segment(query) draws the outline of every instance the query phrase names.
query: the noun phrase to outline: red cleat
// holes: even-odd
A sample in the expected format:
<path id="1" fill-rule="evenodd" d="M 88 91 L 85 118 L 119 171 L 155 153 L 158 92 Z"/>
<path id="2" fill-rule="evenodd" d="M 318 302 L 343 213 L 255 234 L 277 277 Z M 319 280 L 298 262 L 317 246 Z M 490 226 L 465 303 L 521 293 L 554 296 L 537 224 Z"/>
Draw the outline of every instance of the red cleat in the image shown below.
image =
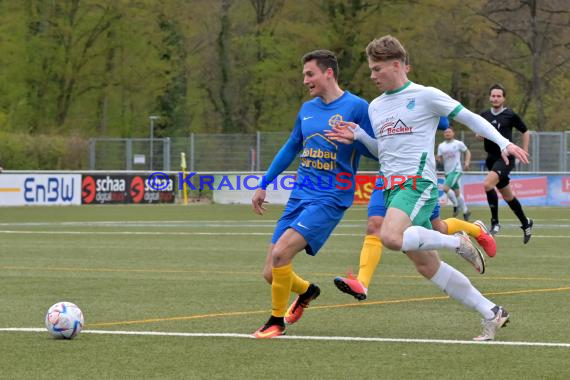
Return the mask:
<path id="1" fill-rule="evenodd" d="M 341 291 L 351 295 L 360 301 L 367 299 L 367 290 L 361 282 L 351 274 L 349 274 L 348 278 L 338 277 L 335 278 L 334 281 L 335 286 Z"/>
<path id="2" fill-rule="evenodd" d="M 295 323 L 300 320 L 303 314 L 304 310 L 308 307 L 310 302 L 315 299 L 320 295 L 320 288 L 315 284 L 310 284 L 308 290 L 303 294 L 298 296 L 288 309 L 284 318 L 285 323 L 290 325 Z"/>
<path id="3" fill-rule="evenodd" d="M 478 225 L 481 230 L 481 234 L 475 239 L 477 242 L 483 249 L 489 257 L 494 257 L 496 254 L 496 243 L 494 238 L 489 232 L 483 222 L 478 220 L 472 224 Z"/>

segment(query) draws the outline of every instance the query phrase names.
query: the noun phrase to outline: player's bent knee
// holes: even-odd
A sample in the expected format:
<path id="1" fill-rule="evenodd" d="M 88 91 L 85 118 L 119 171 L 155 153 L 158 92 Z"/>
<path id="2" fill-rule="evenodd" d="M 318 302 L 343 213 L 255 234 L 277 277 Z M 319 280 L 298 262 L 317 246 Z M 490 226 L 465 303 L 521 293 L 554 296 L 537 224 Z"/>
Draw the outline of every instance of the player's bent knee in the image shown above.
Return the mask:
<path id="1" fill-rule="evenodd" d="M 393 233 L 389 233 L 389 231 L 383 232 L 385 231 L 381 231 L 380 237 L 383 245 L 387 248 L 393 250 L 399 251 L 402 247 L 403 240 L 402 236 Z"/>
<path id="2" fill-rule="evenodd" d="M 483 184 L 484 189 L 485 191 L 489 191 L 493 189 L 495 185 L 492 181 L 485 180 Z"/>
<path id="3" fill-rule="evenodd" d="M 286 247 L 284 249 L 280 249 L 277 245 L 272 251 L 272 267 L 280 267 L 288 264 L 291 260 L 291 255 L 289 255 L 287 250 Z"/>
<path id="4" fill-rule="evenodd" d="M 437 231 L 443 234 L 448 234 L 448 226 L 446 222 L 442 220 L 441 219 L 440 217 L 436 217 L 436 218 L 431 220 L 432 228 L 435 231 Z"/>
<path id="5" fill-rule="evenodd" d="M 489 191 L 495 188 L 499 183 L 499 179 L 498 174 L 497 176 L 495 172 L 492 172 L 484 179 L 483 184 L 485 191 Z M 495 174 L 493 175 L 491 177 L 491 174 Z"/>
<path id="6" fill-rule="evenodd" d="M 380 237 L 380 233 L 382 224 L 382 219 L 384 218 L 376 217 L 371 217 L 368 219 L 367 226 L 366 235 L 374 235 Z"/>

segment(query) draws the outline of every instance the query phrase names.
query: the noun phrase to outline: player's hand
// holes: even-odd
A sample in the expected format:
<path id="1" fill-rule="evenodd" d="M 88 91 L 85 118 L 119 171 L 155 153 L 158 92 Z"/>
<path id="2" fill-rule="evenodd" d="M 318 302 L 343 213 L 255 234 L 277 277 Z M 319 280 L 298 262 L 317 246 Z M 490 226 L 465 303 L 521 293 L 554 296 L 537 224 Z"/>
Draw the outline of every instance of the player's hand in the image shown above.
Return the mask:
<path id="1" fill-rule="evenodd" d="M 263 213 L 266 209 L 265 210 L 264 204 L 268 202 L 265 201 L 266 195 L 266 190 L 264 190 L 260 188 L 257 188 L 252 198 L 252 204 L 254 212 L 259 215 L 263 215 Z"/>
<path id="2" fill-rule="evenodd" d="M 468 171 L 470 166 L 470 162 L 465 162 L 464 165 L 464 170 L 467 171 Z"/>
<path id="3" fill-rule="evenodd" d="M 480 141 L 483 141 L 484 139 L 485 138 L 477 134 L 475 134 L 475 138 Z"/>
<path id="4" fill-rule="evenodd" d="M 332 130 L 325 130 L 325 135 L 332 140 L 340 142 L 346 144 L 352 144 L 355 139 L 354 130 L 358 127 L 358 124 L 351 122 L 340 121 L 334 126 Z"/>
<path id="5" fill-rule="evenodd" d="M 508 166 L 509 162 L 508 155 L 512 155 L 517 159 L 524 164 L 529 164 L 528 153 L 526 152 L 520 147 L 512 143 L 510 143 L 501 153 L 502 157 L 504 161 Z"/>

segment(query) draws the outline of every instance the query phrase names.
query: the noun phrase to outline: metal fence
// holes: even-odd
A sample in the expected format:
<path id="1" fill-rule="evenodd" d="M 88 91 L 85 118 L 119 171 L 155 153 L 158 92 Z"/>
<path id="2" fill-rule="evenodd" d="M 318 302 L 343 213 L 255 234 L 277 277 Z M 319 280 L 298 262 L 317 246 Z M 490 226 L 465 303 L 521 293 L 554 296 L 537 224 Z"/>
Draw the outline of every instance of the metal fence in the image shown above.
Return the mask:
<path id="1" fill-rule="evenodd" d="M 255 134 L 192 134 L 187 137 L 157 138 L 153 139 L 137 138 L 126 139 L 110 138 L 95 138 L 89 140 L 89 170 L 150 170 L 175 171 L 180 169 L 181 153 L 186 153 L 188 171 L 204 172 L 223 171 L 257 172 L 266 170 L 276 154 L 289 136 L 288 132 L 259 132 Z M 531 141 L 529 149 L 531 159 L 528 165 L 517 165 L 516 171 L 543 172 L 563 172 L 570 171 L 570 131 L 564 132 L 531 132 Z M 477 140 L 472 132 L 461 131 L 455 137 L 465 142 L 472 152 L 471 171 L 485 171 L 484 162 L 486 155 L 481 141 Z M 362 171 L 376 171 L 379 167 L 377 161 L 362 158 L 359 168 Z M 297 159 L 287 170 L 295 170 L 298 164 Z M 436 144 L 443 140 L 442 134 L 438 132 Z M 520 144 L 520 134 L 515 133 L 515 142 Z"/>

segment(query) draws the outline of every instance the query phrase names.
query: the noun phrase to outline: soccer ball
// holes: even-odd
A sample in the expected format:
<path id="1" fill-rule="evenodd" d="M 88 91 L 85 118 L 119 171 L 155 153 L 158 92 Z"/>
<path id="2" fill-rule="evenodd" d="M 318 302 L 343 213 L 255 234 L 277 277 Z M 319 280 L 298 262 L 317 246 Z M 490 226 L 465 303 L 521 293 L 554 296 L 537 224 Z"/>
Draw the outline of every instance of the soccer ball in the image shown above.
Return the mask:
<path id="1" fill-rule="evenodd" d="M 78 335 L 82 330 L 84 322 L 84 318 L 82 312 L 75 304 L 68 302 L 58 302 L 49 308 L 45 318 L 45 324 L 48 332 L 56 338 L 71 339 Z"/>

